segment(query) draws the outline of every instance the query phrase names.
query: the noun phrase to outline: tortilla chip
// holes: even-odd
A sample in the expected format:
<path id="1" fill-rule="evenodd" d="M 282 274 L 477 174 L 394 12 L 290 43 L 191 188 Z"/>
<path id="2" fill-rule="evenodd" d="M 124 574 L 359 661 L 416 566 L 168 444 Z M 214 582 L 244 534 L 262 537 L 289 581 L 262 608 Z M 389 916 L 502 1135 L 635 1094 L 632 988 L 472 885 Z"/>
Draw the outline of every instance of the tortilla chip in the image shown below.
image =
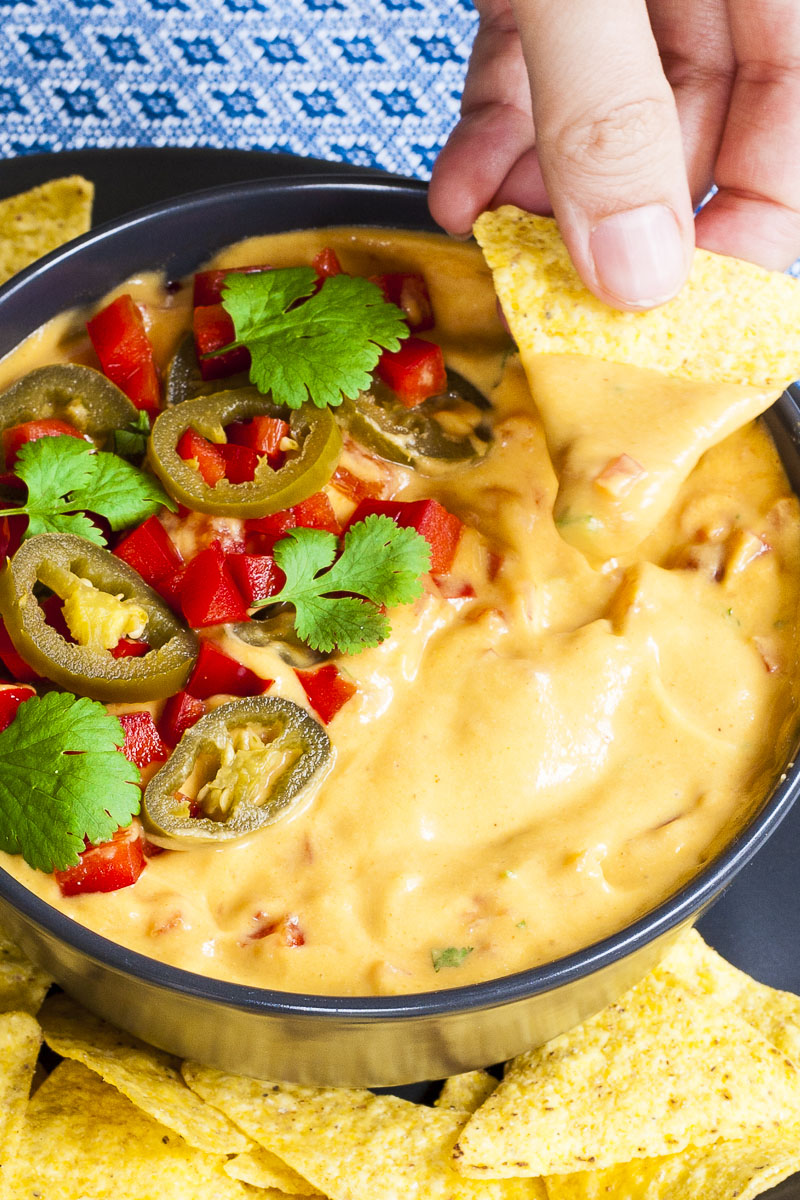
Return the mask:
<path id="1" fill-rule="evenodd" d="M 753 1139 L 718 1142 L 704 1148 L 688 1147 L 680 1154 L 648 1159 L 636 1159 L 626 1164 L 604 1170 L 549 1177 L 546 1182 L 549 1200 L 607 1200 L 611 1197 L 635 1198 L 639 1200 L 751 1200 L 800 1169 L 800 1126 L 785 1131 L 761 1135 Z"/>
<path id="2" fill-rule="evenodd" d="M 403 1200 L 412 1195 L 439 1200 L 545 1200 L 544 1185 L 537 1179 L 479 1182 L 460 1177 L 452 1168 L 449 1156 L 465 1115 L 415 1104 L 391 1095 L 376 1095 L 364 1089 L 318 1088 L 266 1082 L 228 1075 L 193 1063 L 184 1063 L 185 1080 L 205 1099 L 219 1107 L 256 1141 L 282 1158 L 332 1200 Z"/>
<path id="3" fill-rule="evenodd" d="M 149 1117 L 118 1092 L 78 1062 L 62 1061 L 32 1097 L 26 1115 L 17 1159 L 11 1163 L 9 1193 L 17 1200 L 33 1200 L 40 1197 L 56 1200 L 193 1200 L 207 1196 L 219 1200 L 244 1200 L 247 1191 L 223 1171 L 223 1159 L 188 1146 L 184 1140 Z"/>
<path id="4" fill-rule="evenodd" d="M 223 1155 L 243 1151 L 253 1145 L 221 1112 L 201 1100 L 183 1081 L 178 1068 L 179 1060 L 142 1042 L 104 1022 L 83 1009 L 64 994 L 56 994 L 45 1002 L 40 1015 L 46 1043 L 62 1057 L 78 1061 L 102 1077 L 105 1082 L 115 1087 L 142 1111 L 183 1138 L 192 1147 L 213 1154 Z"/>
<path id="5" fill-rule="evenodd" d="M 475 1112 L 494 1090 L 497 1086 L 499 1080 L 484 1070 L 475 1070 L 451 1077 L 444 1082 L 440 1093 L 434 1102 L 435 1107 L 447 1108 L 458 1112 L 471 1113 Z"/>
<path id="6" fill-rule="evenodd" d="M 748 1024 L 707 996 L 698 994 L 670 971 L 668 960 L 618 1001 L 570 1032 L 513 1060 L 505 1079 L 466 1125 L 454 1152 L 461 1170 L 471 1176 L 551 1175 L 612 1166 L 635 1158 L 675 1154 L 691 1143 L 700 1148 L 723 1138 L 739 1139 L 800 1123 L 800 1074 L 794 1064 Z"/>
<path id="7" fill-rule="evenodd" d="M 614 310 L 595 298 L 580 281 L 553 219 L 530 214 L 509 205 L 480 215 L 473 230 L 494 275 L 496 291 L 523 358 L 537 354 L 578 354 L 613 362 L 628 363 L 688 379 L 747 384 L 762 388 L 783 387 L 800 375 L 800 282 L 789 276 L 697 249 L 689 279 L 679 295 L 658 309 L 637 313 Z"/>
<path id="8" fill-rule="evenodd" d="M 0 1015 L 0 1190 L 3 1194 L 14 1195 L 7 1188 L 7 1165 L 15 1155 L 20 1139 L 41 1040 L 41 1032 L 35 1019 L 26 1012 L 11 1012 Z"/>
<path id="9" fill-rule="evenodd" d="M 28 191 L 0 201 L 0 285 L 18 272 L 52 250 L 90 230 L 94 185 L 80 176 L 71 176 L 50 181 Z"/>
<path id="10" fill-rule="evenodd" d="M 51 978 L 32 964 L 0 926 L 0 1012 L 21 1011 L 36 1015 L 52 982 Z"/>
<path id="11" fill-rule="evenodd" d="M 230 1177 L 259 1188 L 276 1190 L 277 1192 L 297 1196 L 316 1196 L 321 1195 L 310 1183 L 275 1155 L 258 1145 L 254 1150 L 236 1155 L 226 1163 L 225 1168 Z"/>

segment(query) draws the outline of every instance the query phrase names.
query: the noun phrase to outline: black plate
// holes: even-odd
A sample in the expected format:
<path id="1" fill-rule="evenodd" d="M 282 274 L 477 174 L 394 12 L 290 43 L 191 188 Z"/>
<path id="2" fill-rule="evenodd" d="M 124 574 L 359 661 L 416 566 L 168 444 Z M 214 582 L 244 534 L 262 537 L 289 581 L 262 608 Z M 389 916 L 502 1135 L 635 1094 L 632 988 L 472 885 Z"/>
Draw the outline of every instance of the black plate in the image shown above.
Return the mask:
<path id="1" fill-rule="evenodd" d="M 320 174 L 331 170 L 352 172 L 357 175 L 381 175 L 375 171 L 278 154 L 229 150 L 139 148 L 135 149 L 70 151 L 56 155 L 34 155 L 0 162 L 0 198 L 34 186 L 56 176 L 81 173 L 96 184 L 95 223 L 114 219 L 133 209 L 186 192 L 232 182 L 294 174 Z M 775 834 L 698 924 L 704 938 L 731 962 L 771 986 L 800 993 L 800 894 L 797 859 L 800 842 L 800 807 L 798 803 Z M 800 1174 L 765 1194 L 771 1200 L 800 1200 Z"/>

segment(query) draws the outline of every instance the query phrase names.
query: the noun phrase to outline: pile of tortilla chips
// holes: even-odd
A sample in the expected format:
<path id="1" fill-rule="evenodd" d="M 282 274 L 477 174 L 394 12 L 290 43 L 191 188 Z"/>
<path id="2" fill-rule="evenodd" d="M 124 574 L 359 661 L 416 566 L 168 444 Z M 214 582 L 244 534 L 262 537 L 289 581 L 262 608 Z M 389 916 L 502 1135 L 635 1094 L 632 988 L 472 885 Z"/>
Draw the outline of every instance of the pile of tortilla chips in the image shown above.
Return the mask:
<path id="1" fill-rule="evenodd" d="M 94 192 L 92 183 L 78 175 L 50 181 L 29 191 L 0 201 L 0 285 L 18 272 L 55 248 L 89 230 Z"/>
<path id="2" fill-rule="evenodd" d="M 42 1001 L 49 981 L 2 936 L 0 947 L 0 1196 L 23 1200 L 217 1200 L 252 1197 L 274 1200 L 321 1196 L 336 1200 L 584 1200 L 597 1197 L 650 1200 L 749 1200 L 800 1169 L 800 997 L 767 988 L 725 962 L 694 931 L 682 935 L 659 966 L 641 983 L 583 1025 L 508 1063 L 502 1082 L 483 1070 L 446 1080 L 433 1107 L 354 1088 L 313 1087 L 239 1077 L 173 1058 L 107 1025 L 57 991 Z M 47 1069 L 36 1063 L 41 1040 L 48 1046 Z"/>

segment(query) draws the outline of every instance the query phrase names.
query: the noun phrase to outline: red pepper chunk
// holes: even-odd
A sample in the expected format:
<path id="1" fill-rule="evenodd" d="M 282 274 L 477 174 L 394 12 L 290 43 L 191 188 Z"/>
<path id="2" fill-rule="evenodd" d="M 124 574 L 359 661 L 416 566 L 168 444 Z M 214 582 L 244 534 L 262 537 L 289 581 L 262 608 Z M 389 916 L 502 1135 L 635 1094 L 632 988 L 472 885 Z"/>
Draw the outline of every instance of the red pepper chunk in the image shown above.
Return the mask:
<path id="1" fill-rule="evenodd" d="M 118 543 L 114 550 L 114 554 L 136 570 L 149 585 L 153 586 L 163 579 L 181 568 L 183 560 L 177 548 L 156 516 L 151 516 Z"/>
<path id="2" fill-rule="evenodd" d="M 427 285 L 423 276 L 417 273 L 398 272 L 372 276 L 371 281 L 381 289 L 386 299 L 403 310 L 412 333 L 428 330 L 435 326 L 433 308 Z"/>
<path id="3" fill-rule="evenodd" d="M 213 643 L 203 640 L 201 644 L 197 662 L 186 689 L 196 699 L 204 700 L 216 694 L 229 694 L 243 697 L 263 694 L 272 684 L 273 680 L 261 678 L 252 671 L 227 655 Z"/>
<path id="4" fill-rule="evenodd" d="M 248 266 L 236 268 L 214 269 L 196 273 L 194 278 L 193 297 L 193 306 L 211 306 L 221 302 L 225 282 L 233 274 L 244 274 L 259 273 L 272 269 L 265 265 L 263 266 Z"/>
<path id="5" fill-rule="evenodd" d="M 113 658 L 117 658 L 142 657 L 150 651 L 151 647 L 147 642 L 137 640 L 125 637 L 120 639 L 116 646 L 109 651 Z"/>
<path id="6" fill-rule="evenodd" d="M 350 526 L 374 514 L 388 515 L 400 526 L 413 528 L 429 542 L 431 549 L 430 572 L 443 574 L 450 570 L 465 526 L 458 517 L 448 511 L 435 499 L 427 499 L 410 502 L 366 499 L 360 502 L 350 520 Z"/>
<path id="7" fill-rule="evenodd" d="M 272 549 L 273 544 L 293 529 L 298 527 L 317 529 L 333 533 L 337 536 L 341 533 L 341 526 L 337 520 L 328 495 L 324 492 L 319 492 L 289 508 L 262 518 L 250 518 L 245 521 L 245 529 L 248 535 L 256 535 L 260 548 L 266 552 Z"/>
<path id="8" fill-rule="evenodd" d="M 176 452 L 183 460 L 197 463 L 197 468 L 203 480 L 211 488 L 226 475 L 226 462 L 220 445 L 211 442 L 190 427 L 181 436 L 176 445 Z"/>
<path id="9" fill-rule="evenodd" d="M 162 740 L 152 716 L 148 711 L 143 710 L 121 714 L 118 718 L 124 730 L 124 742 L 122 750 L 126 758 L 140 768 L 146 767 L 154 762 L 165 762 L 171 753 Z"/>
<path id="10" fill-rule="evenodd" d="M 227 564 L 239 591 L 248 607 L 279 592 L 285 583 L 285 576 L 271 555 L 236 553 L 227 556 Z"/>
<path id="11" fill-rule="evenodd" d="M 233 423 L 226 427 L 225 432 L 229 443 L 245 447 L 259 454 L 266 454 L 271 462 L 281 454 L 281 442 L 289 433 L 289 424 L 281 419 L 264 415 L 258 415 L 248 420 Z"/>
<path id="12" fill-rule="evenodd" d="M 186 691 L 181 691 L 167 700 L 158 724 L 158 730 L 163 740 L 170 746 L 176 746 L 187 729 L 194 725 L 206 711 L 203 701 L 192 696 Z"/>
<path id="13" fill-rule="evenodd" d="M 296 670 L 296 674 L 312 706 L 325 724 L 329 723 L 342 707 L 357 692 L 357 684 L 342 675 L 334 663 L 328 663 L 315 670 Z"/>
<path id="14" fill-rule="evenodd" d="M 36 696 L 35 690 L 31 686 L 24 685 L 19 687 L 0 687 L 0 732 L 8 727 L 16 716 L 18 708 L 23 702 Z"/>
<path id="15" fill-rule="evenodd" d="M 396 394 L 401 403 L 408 408 L 413 408 L 431 396 L 439 394 L 447 389 L 447 375 L 442 350 L 438 345 L 412 336 L 403 341 L 397 351 L 384 351 L 379 359 L 376 370 L 377 374 Z"/>
<path id="16" fill-rule="evenodd" d="M 188 624 L 195 629 L 218 624 L 248 620 L 247 606 L 232 577 L 219 543 L 215 542 L 191 561 L 185 570 L 180 590 L 181 607 Z"/>
<path id="17" fill-rule="evenodd" d="M 312 259 L 312 265 L 320 278 L 334 276 L 342 273 L 342 268 L 336 253 L 331 247 L 325 247 Z"/>
<path id="18" fill-rule="evenodd" d="M 83 435 L 70 424 L 58 418 L 42 418 L 21 423 L 4 429 L 2 433 L 2 443 L 6 469 L 13 470 L 21 446 L 45 437 L 66 436 L 83 439 Z"/>
<path id="19" fill-rule="evenodd" d="M 0 659 L 11 677 L 18 682 L 27 683 L 39 681 L 42 677 L 33 670 L 16 650 L 4 623 L 0 619 Z"/>
<path id="20" fill-rule="evenodd" d="M 123 294 L 109 304 L 87 323 L 87 330 L 105 375 L 123 391 L 137 408 L 155 414 L 160 409 L 160 387 L 153 349 L 146 331 L 141 312 L 129 294 Z"/>
<path id="21" fill-rule="evenodd" d="M 132 825 L 127 828 L 118 830 L 108 842 L 89 847 L 81 854 L 79 863 L 54 873 L 63 896 L 71 896 L 81 893 L 112 892 L 136 883 L 146 864 L 142 835 L 139 825 Z"/>
<path id="22" fill-rule="evenodd" d="M 193 316 L 193 329 L 196 352 L 203 380 L 211 380 L 228 376 L 250 368 L 250 352 L 244 347 L 238 347 L 223 354 L 214 353 L 235 341 L 235 331 L 232 319 L 220 303 L 195 308 Z M 212 358 L 204 358 L 208 354 L 214 354 Z"/>
<path id="23" fill-rule="evenodd" d="M 254 479 L 260 456 L 256 451 L 245 446 L 234 443 L 224 443 L 217 447 L 221 453 L 225 466 L 226 479 L 235 484 L 250 482 Z"/>

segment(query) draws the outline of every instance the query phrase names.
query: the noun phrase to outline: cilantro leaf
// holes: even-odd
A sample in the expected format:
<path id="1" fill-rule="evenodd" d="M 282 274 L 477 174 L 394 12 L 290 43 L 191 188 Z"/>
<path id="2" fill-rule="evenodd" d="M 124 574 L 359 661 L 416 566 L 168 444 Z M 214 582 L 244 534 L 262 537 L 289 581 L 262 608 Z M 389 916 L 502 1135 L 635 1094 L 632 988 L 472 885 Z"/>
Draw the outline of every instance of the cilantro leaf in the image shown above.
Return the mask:
<path id="1" fill-rule="evenodd" d="M 20 854 L 34 868 L 48 872 L 75 864 L 87 838 L 93 844 L 108 840 L 119 826 L 127 826 L 140 807 L 139 770 L 117 749 L 125 742 L 121 723 L 98 702 L 64 693 L 53 692 L 22 702 L 12 723 L 0 733 L 0 850 Z"/>
<path id="2" fill-rule="evenodd" d="M 382 349 L 396 350 L 409 332 L 402 310 L 386 301 L 378 287 L 364 278 L 343 274 L 327 277 L 318 292 L 316 271 L 300 266 L 249 274 L 229 274 L 223 290 L 223 306 L 233 320 L 237 346 L 246 345 L 251 355 L 250 379 L 262 393 L 271 393 L 274 402 L 298 409 L 309 397 L 320 408 L 340 405 L 344 396 L 353 398 L 368 387 Z"/>
<path id="3" fill-rule="evenodd" d="M 287 577 L 283 589 L 260 604 L 292 603 L 296 609 L 295 626 L 298 636 L 313 648 L 327 653 L 337 648 L 348 655 L 377 645 L 387 637 L 390 630 L 389 622 L 379 606 L 411 602 L 423 592 L 419 576 L 430 566 L 430 545 L 413 529 L 400 527 L 387 516 L 375 514 L 352 526 L 345 535 L 341 555 L 336 559 L 338 541 L 332 533 L 298 527 L 276 544 L 273 553 L 277 564 Z"/>
<path id="4" fill-rule="evenodd" d="M 150 419 L 145 411 L 138 411 L 136 420 L 131 422 L 125 428 L 114 431 L 114 452 L 126 458 L 140 458 L 145 454 L 150 433 L 151 427 Z"/>
<path id="5" fill-rule="evenodd" d="M 87 511 L 105 517 L 114 531 L 139 522 L 155 514 L 162 505 L 174 510 L 176 506 L 155 478 L 113 454 L 96 451 L 90 443 L 68 436 L 40 438 L 21 447 L 17 460 L 16 473 L 28 486 L 27 502 L 18 508 L 4 510 L 4 515 L 24 514 L 30 519 L 24 537 L 46 532 L 75 534 L 102 546 L 106 542 L 100 529 L 85 515 Z"/>
<path id="6" fill-rule="evenodd" d="M 474 947 L 459 947 L 451 946 L 441 949 L 431 951 L 431 956 L 434 969 L 437 972 L 445 968 L 461 966 L 468 955 L 473 951 Z"/>

